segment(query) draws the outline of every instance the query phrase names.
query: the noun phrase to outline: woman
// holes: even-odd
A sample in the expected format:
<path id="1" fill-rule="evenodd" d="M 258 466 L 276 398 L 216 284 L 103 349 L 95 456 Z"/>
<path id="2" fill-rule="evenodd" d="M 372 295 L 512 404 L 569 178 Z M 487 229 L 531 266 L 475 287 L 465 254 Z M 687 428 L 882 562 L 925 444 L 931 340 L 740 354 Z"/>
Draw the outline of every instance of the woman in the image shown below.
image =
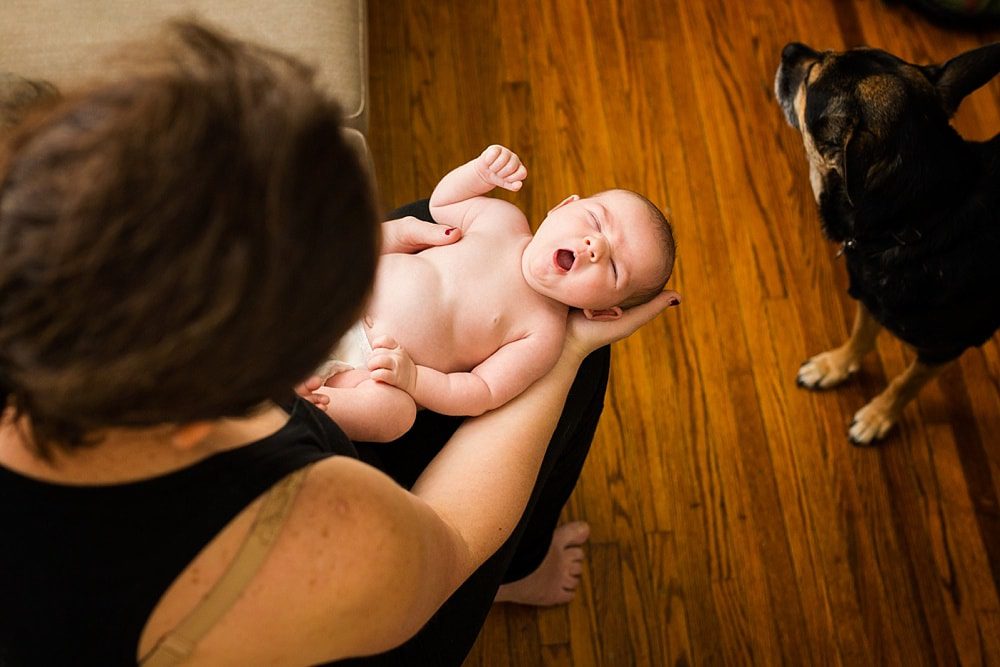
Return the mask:
<path id="1" fill-rule="evenodd" d="M 470 647 L 500 583 L 526 576 L 543 558 L 558 508 L 573 487 L 600 412 L 607 367 L 607 350 L 577 369 L 590 352 L 630 333 L 661 311 L 673 295 L 665 295 L 612 324 L 574 319 L 556 369 L 504 408 L 460 424 L 428 414 L 404 443 L 354 447 L 322 412 L 287 389 L 305 377 L 359 313 L 371 286 L 378 244 L 375 208 L 360 165 L 340 137 L 337 107 L 314 89 L 306 68 L 276 53 L 226 39 L 193 24 L 178 24 L 162 48 L 154 44 L 126 77 L 66 98 L 28 119 L 8 142 L 0 168 L 0 393 L 5 406 L 0 433 L 0 664 L 168 664 L 187 655 L 192 665 L 312 664 L 360 655 L 389 664 L 459 664 Z M 442 231 L 410 219 L 388 223 L 382 251 L 413 250 L 447 240 Z"/>

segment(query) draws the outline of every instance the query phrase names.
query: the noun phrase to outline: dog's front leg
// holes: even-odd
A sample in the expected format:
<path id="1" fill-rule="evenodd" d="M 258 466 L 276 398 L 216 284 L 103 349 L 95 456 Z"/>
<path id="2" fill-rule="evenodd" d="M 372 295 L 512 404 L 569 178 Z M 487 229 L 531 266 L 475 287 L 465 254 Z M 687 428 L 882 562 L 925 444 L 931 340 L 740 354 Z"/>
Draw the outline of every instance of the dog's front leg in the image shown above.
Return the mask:
<path id="1" fill-rule="evenodd" d="M 882 326 L 876 321 L 862 303 L 858 300 L 853 329 L 850 337 L 842 346 L 814 356 L 801 365 L 797 375 L 797 384 L 801 387 L 815 390 L 831 388 L 841 383 L 858 370 L 863 356 L 874 349 L 876 338 Z"/>
<path id="2" fill-rule="evenodd" d="M 884 437 L 896 422 L 905 406 L 915 397 L 926 383 L 940 373 L 943 364 L 929 365 L 917 359 L 902 374 L 893 379 L 887 388 L 856 413 L 849 429 L 849 440 L 855 445 L 867 445 Z"/>

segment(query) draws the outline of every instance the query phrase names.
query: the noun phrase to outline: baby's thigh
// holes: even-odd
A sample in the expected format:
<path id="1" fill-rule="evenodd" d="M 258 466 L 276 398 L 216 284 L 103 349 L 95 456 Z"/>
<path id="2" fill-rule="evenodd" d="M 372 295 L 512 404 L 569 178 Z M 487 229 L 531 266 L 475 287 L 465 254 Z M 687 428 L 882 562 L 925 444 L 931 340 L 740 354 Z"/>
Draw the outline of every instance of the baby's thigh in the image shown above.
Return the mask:
<path id="1" fill-rule="evenodd" d="M 318 388 L 316 393 L 326 395 L 329 399 L 327 414 L 354 440 L 373 442 L 389 442 L 402 436 L 412 427 L 416 414 L 417 406 L 410 395 L 396 387 L 367 378 L 353 386 L 325 386 Z"/>
<path id="2" fill-rule="evenodd" d="M 412 397 L 404 391 L 394 386 L 367 378 L 355 387 L 355 393 L 360 394 L 369 412 L 379 421 L 380 441 L 389 441 L 397 439 L 406 433 L 412 426 L 416 418 L 417 406 Z"/>
<path id="3" fill-rule="evenodd" d="M 370 379 L 371 372 L 366 369 L 359 368 L 351 370 L 343 371 L 332 376 L 325 381 L 324 385 L 333 388 L 353 388 L 357 387 L 363 382 Z"/>

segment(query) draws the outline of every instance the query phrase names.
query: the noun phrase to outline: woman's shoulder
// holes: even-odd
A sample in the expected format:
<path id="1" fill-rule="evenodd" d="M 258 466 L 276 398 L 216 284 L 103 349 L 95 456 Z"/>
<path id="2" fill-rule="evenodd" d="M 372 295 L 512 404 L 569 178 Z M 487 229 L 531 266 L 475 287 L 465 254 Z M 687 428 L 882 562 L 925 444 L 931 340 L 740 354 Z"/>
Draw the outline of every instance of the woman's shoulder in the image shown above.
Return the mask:
<path id="1" fill-rule="evenodd" d="M 425 547 L 427 522 L 436 520 L 414 507 L 415 498 L 378 470 L 349 457 L 332 457 L 312 464 L 270 554 L 237 603 L 202 641 L 195 654 L 195 664 L 248 664 L 272 659 L 313 665 L 343 656 L 387 650 L 414 634 L 426 619 L 423 609 L 425 571 L 433 566 Z M 163 598 L 144 631 L 140 655 L 183 618 L 220 577 L 247 534 L 259 508 L 259 500 L 250 506 L 207 546 Z"/>

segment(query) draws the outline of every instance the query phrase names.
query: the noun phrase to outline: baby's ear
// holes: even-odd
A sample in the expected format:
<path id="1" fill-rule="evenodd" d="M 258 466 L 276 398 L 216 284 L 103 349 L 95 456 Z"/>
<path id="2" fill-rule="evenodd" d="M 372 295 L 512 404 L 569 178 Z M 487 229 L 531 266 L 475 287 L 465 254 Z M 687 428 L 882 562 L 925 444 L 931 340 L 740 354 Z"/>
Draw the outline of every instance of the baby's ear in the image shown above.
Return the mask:
<path id="1" fill-rule="evenodd" d="M 579 194 L 572 194 L 563 200 L 549 211 L 550 213 L 567 204 L 580 199 Z"/>
<path id="2" fill-rule="evenodd" d="M 583 313 L 588 320 L 599 321 L 613 321 L 619 319 L 622 315 L 623 311 L 620 307 L 616 306 L 609 309 L 596 310 L 588 309 L 583 309 Z"/>

